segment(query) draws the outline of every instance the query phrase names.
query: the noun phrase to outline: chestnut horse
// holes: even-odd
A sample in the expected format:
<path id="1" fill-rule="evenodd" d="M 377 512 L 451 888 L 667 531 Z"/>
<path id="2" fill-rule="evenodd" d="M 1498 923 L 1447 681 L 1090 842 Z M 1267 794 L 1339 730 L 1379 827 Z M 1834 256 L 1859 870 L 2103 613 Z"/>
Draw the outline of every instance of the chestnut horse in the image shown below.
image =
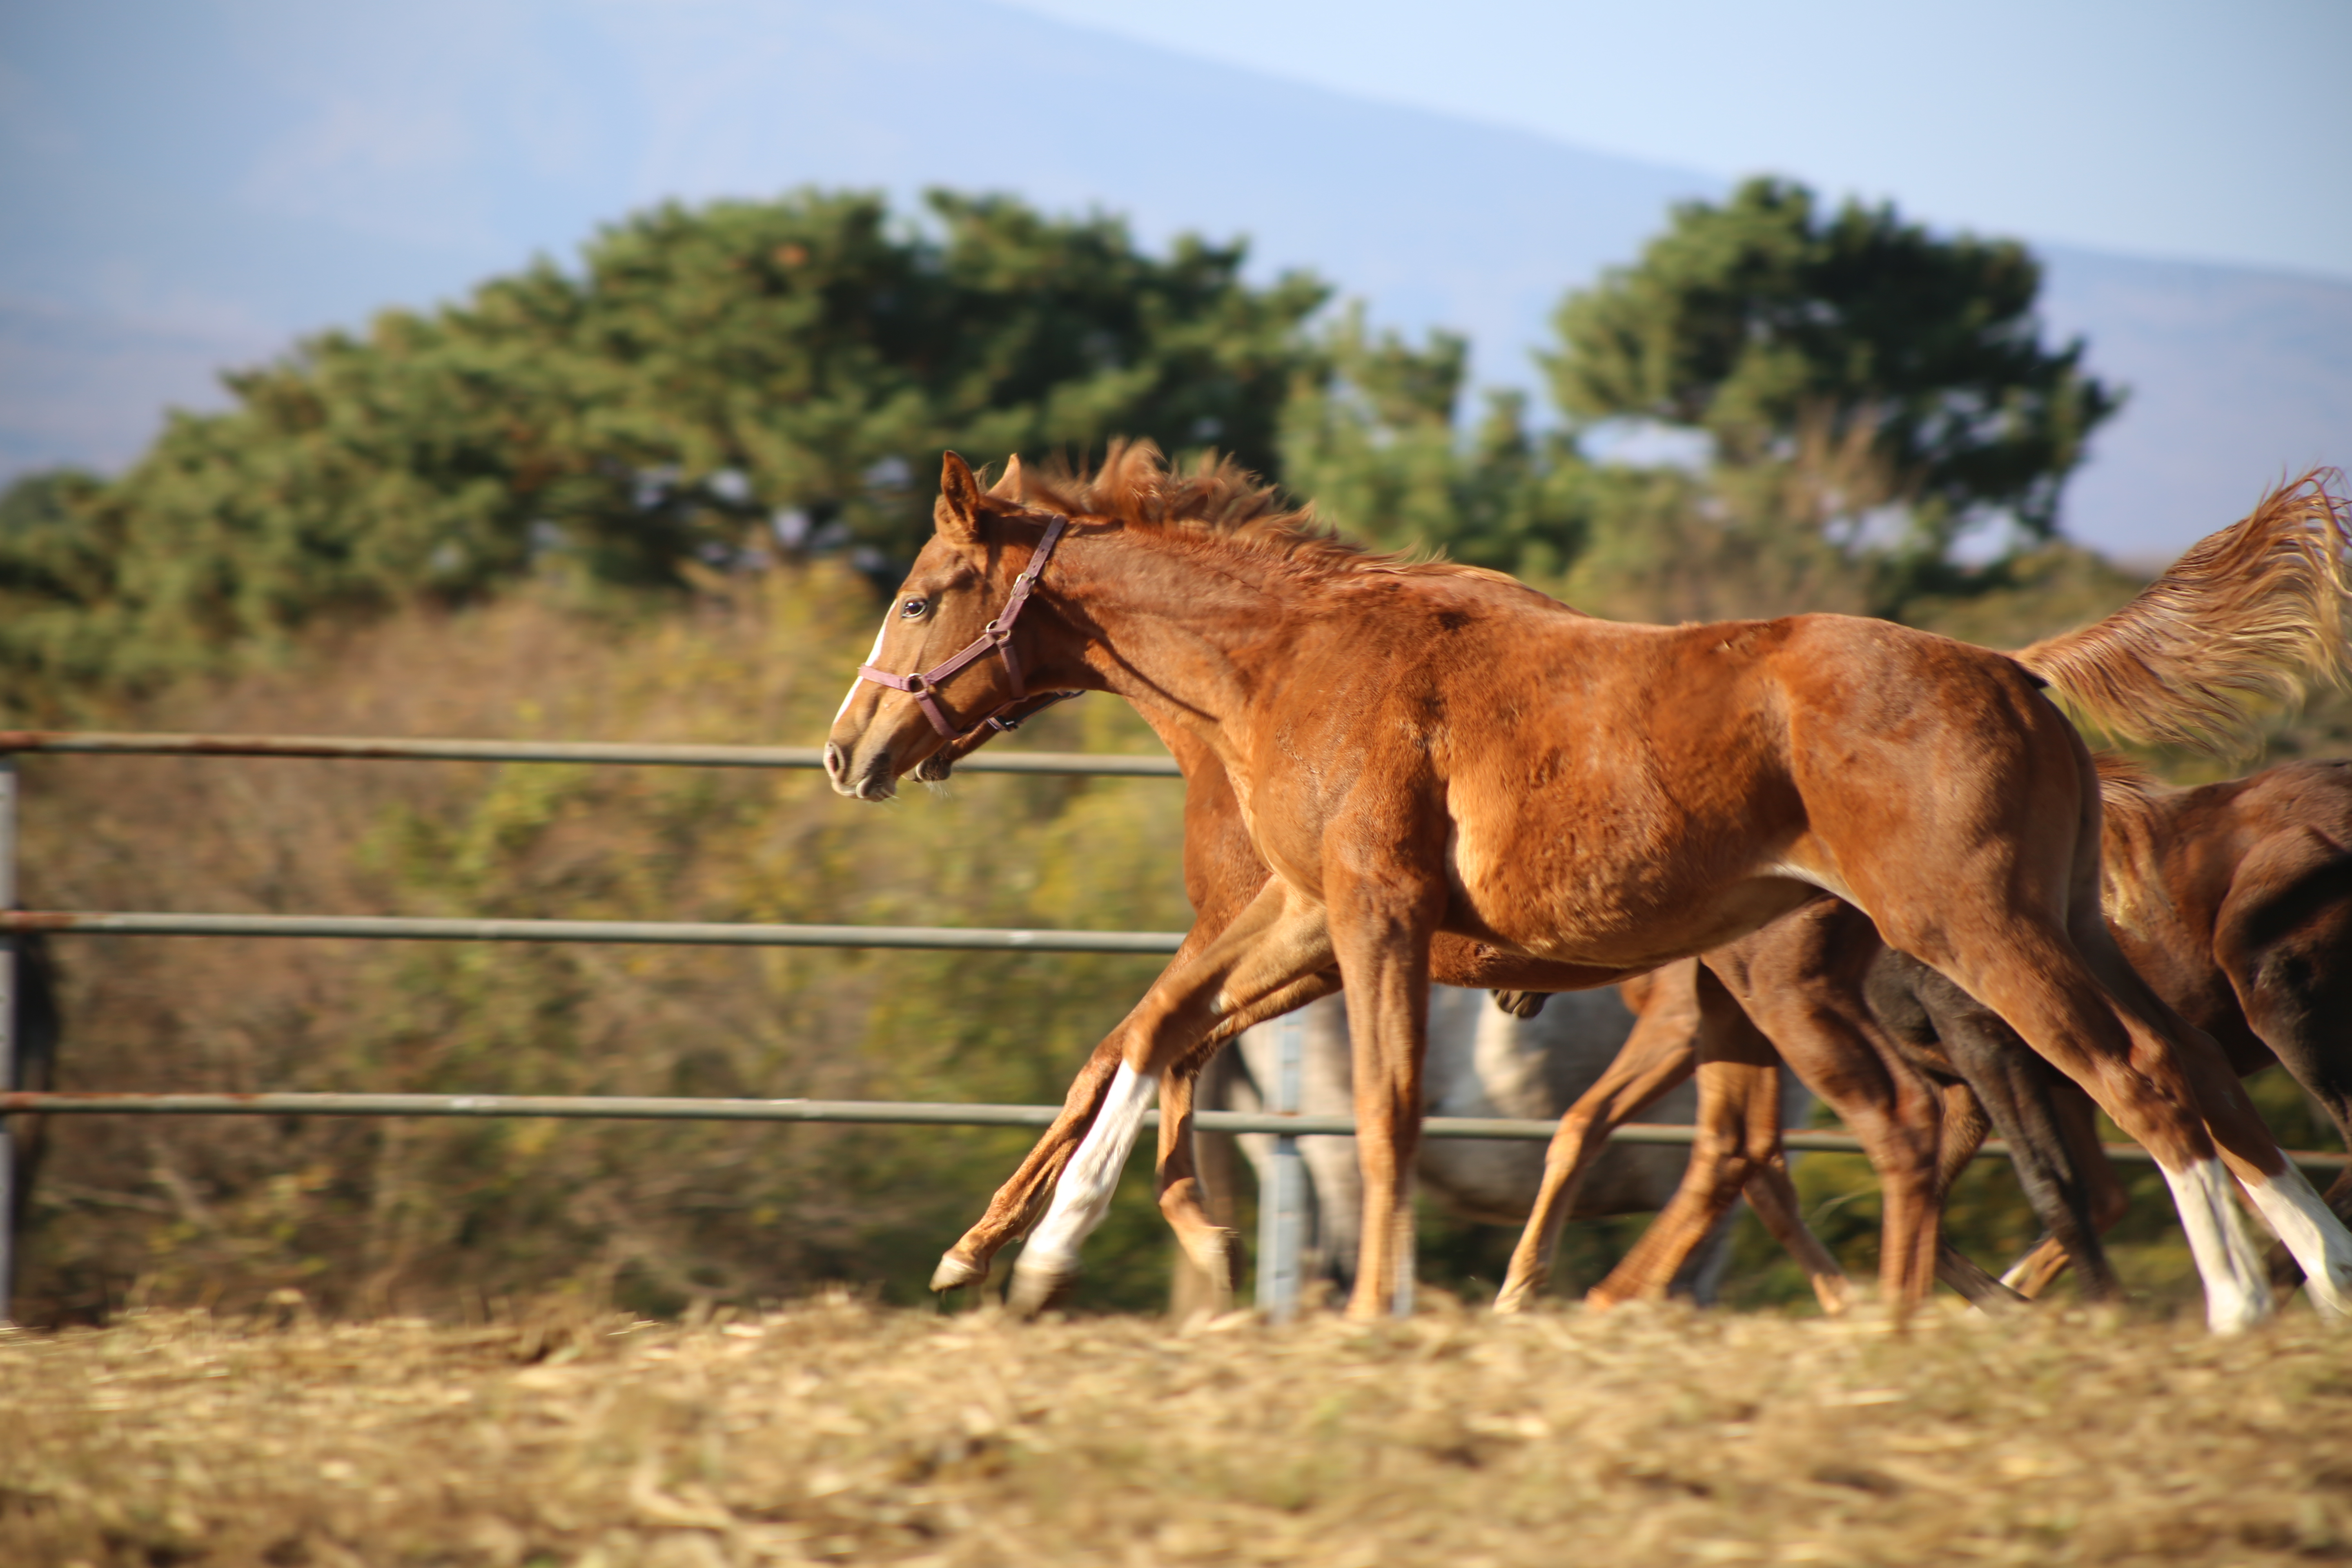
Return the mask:
<path id="1" fill-rule="evenodd" d="M 1264 503 L 1265 490 L 1223 470 L 1186 485 L 1141 446 L 1114 450 L 1094 481 L 1041 485 L 1034 500 L 984 495 L 961 458 L 946 457 L 935 523 L 828 738 L 827 769 L 841 794 L 873 801 L 964 728 L 1022 700 L 1027 675 L 1060 689 L 1108 689 L 1129 700 L 1162 735 L 1184 730 L 1217 755 L 1271 881 L 1225 929 L 1161 976 L 1132 1016 L 1123 1061 L 1015 1270 L 1015 1295 L 1045 1296 L 1074 1272 L 1161 1077 L 1240 1015 L 1290 1002 L 1336 963 L 1349 999 L 1366 1203 L 1354 1313 L 1377 1313 L 1402 1286 L 1403 1169 L 1417 1142 L 1423 1029 L 1433 937 L 1441 931 L 1618 979 L 1721 945 L 1826 890 L 1869 912 L 1885 938 L 1986 1001 L 2154 1153 L 2180 1205 L 2217 1327 L 2239 1327 L 2267 1311 L 2268 1294 L 2226 1185 L 2232 1173 L 2334 1310 L 2352 1304 L 2352 1236 L 2281 1155 L 2210 1040 L 2177 1017 L 2130 971 L 2098 917 L 2098 792 L 2087 750 L 2040 689 L 2049 682 L 2106 720 L 2189 731 L 2260 662 L 2217 634 L 2218 616 L 2250 607 L 2245 583 L 2214 580 L 2228 547 L 2191 552 L 2126 613 L 2011 658 L 1888 624 L 1826 615 L 1668 629 L 1592 621 L 1496 573 L 1367 555 Z M 1889 1248 L 1881 1272 L 1895 1311 L 1925 1292 L 1937 1226 L 1907 1214 L 1913 1245 Z M 2293 542 L 2336 580 L 2342 538 Z M 2200 673 L 2200 647 L 2237 648 Z"/>

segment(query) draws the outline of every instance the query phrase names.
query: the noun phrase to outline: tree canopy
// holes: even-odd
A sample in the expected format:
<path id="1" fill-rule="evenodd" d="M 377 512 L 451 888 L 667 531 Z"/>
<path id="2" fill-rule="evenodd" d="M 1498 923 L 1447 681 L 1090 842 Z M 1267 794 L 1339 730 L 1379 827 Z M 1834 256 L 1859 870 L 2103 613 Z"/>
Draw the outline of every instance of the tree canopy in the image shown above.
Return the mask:
<path id="1" fill-rule="evenodd" d="M 325 332 L 278 363 L 226 376 L 236 406 L 219 415 L 180 415 L 130 471 L 87 500 L 70 549 L 45 532 L 38 561 L 0 541 L 9 661 L 60 669 L 179 663 L 195 647 L 292 628 L 344 606 L 381 605 L 409 592 L 476 595 L 559 552 L 603 581 L 665 583 L 698 556 L 719 561 L 768 536 L 865 550 L 872 565 L 912 552 L 929 514 L 925 483 L 947 446 L 981 455 L 1096 448 L 1111 435 L 1148 436 L 1172 451 L 1212 444 L 1273 472 L 1280 413 L 1307 350 L 1299 326 L 1327 298 L 1322 283 L 1297 273 L 1259 288 L 1242 279 L 1244 248 L 1180 237 L 1162 257 L 1144 253 L 1115 218 L 1050 219 L 1010 198 L 931 194 L 928 226 L 895 224 L 879 196 L 802 192 L 772 202 L 660 206 L 601 233 L 572 272 L 545 260 L 436 311 L 387 310 L 362 334 Z"/>
<path id="2" fill-rule="evenodd" d="M 1465 436 L 1459 424 L 1469 353 L 1466 338 L 1433 331 L 1418 349 L 1392 331 L 1373 334 L 1358 305 L 1346 310 L 1321 336 L 1283 419 L 1283 474 L 1288 487 L 1348 531 L 1385 548 L 1441 548 L 1454 558 L 1540 578 L 1554 578 L 1580 549 L 1585 520 L 1576 479 L 1585 467 L 1570 447 L 1529 432 L 1522 394 L 1490 392 L 1482 416 Z"/>
<path id="3" fill-rule="evenodd" d="M 2015 241 L 1936 237 L 1887 207 L 1849 203 L 1828 216 L 1801 184 L 1756 178 L 1721 205 L 1685 203 L 1634 267 L 1613 270 L 1595 288 L 1570 295 L 1555 316 L 1560 348 L 1546 361 L 1558 405 L 1574 422 L 1640 419 L 1705 434 L 1719 465 L 1735 469 L 1835 458 L 1848 472 L 1848 514 L 1892 503 L 1908 513 L 1907 553 L 1938 562 L 1970 526 L 2004 514 L 2036 539 L 2054 531 L 2061 485 L 2083 458 L 2088 436 L 2120 406 L 2120 393 L 2084 372 L 2082 341 L 2045 347 L 2033 312 L 2041 268 Z M 1854 458 L 1869 458 L 1867 484 Z"/>
<path id="4" fill-rule="evenodd" d="M 1616 613 L 1667 617 L 1831 606 L 1898 615 L 1909 599 L 1980 584 L 1950 568 L 1952 543 L 1972 525 L 2006 514 L 2032 539 L 2054 528 L 2059 489 L 2119 396 L 2082 369 L 2083 344 L 2045 347 L 2032 312 L 2040 272 L 2015 243 L 1933 237 L 1884 207 L 1822 212 L 1802 186 L 1759 179 L 1720 205 L 1687 204 L 1634 265 L 1566 300 L 1547 367 L 1564 426 L 1534 428 L 1523 396 L 1494 392 L 1465 423 L 1467 340 L 1372 331 L 1360 306 L 1318 323 L 1330 290 L 1300 272 L 1259 286 L 1243 278 L 1245 247 L 1183 237 L 1155 255 L 1110 216 L 1048 217 L 1009 197 L 931 193 L 919 223 L 894 217 L 880 196 L 805 190 L 772 201 L 659 206 L 600 232 L 570 270 L 545 259 L 436 309 L 385 310 L 363 331 L 318 334 L 278 362 L 226 375 L 226 412 L 175 416 L 143 457 L 111 482 L 64 472 L 21 482 L 0 518 L 0 668 L 43 684 L 140 681 L 417 595 L 461 601 L 548 567 L 598 584 L 661 584 L 759 552 L 838 552 L 881 576 L 919 543 L 940 452 L 1083 456 L 1116 435 L 1229 452 L 1373 544 L 1428 547 L 1568 587 Z M 1589 461 L 1585 437 L 1611 420 L 1664 424 L 1706 438 L 1701 469 Z"/>

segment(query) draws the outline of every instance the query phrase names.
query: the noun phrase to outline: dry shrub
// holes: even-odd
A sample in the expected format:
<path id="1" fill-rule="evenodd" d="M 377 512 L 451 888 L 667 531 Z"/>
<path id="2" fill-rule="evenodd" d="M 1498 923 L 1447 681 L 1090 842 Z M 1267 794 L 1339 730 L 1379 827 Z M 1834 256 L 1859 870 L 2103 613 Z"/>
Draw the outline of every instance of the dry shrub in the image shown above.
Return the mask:
<path id="1" fill-rule="evenodd" d="M 973 777 L 887 810 L 844 803 L 809 772 L 58 757 L 26 761 L 25 900 L 39 908 L 1182 929 L 1190 921 L 1177 867 L 1181 791 L 1171 782 Z M 290 1286 L 331 1307 L 442 1310 L 570 1281 L 589 1299 L 674 1312 L 698 1299 L 773 1300 L 833 1278 L 883 1281 L 909 1295 L 1025 1140 L 1021 1134 L 711 1124 L 57 1117 L 19 1308 L 32 1321 L 98 1316 L 129 1299 L 238 1306 Z M 60 1087 L 82 1089 L 341 1089 L 1016 1100 L 1057 1099 L 1072 1066 L 1149 984 L 1156 959 L 603 946 L 69 937 L 55 942 L 68 983 Z M 549 589 L 458 615 L 408 614 L 306 648 L 281 668 L 167 693 L 110 720 L 127 728 L 803 744 L 820 740 L 880 612 L 860 579 L 822 569 L 711 584 L 693 601 L 587 609 Z M 1037 743 L 1108 752 L 1156 745 L 1124 705 L 1100 699 L 1057 713 Z M 1150 1301 L 1161 1260 L 1141 1219 L 1097 1269 L 1099 1300 Z"/>
<path id="2" fill-rule="evenodd" d="M 761 1563 L 2304 1563 L 2352 1559 L 2352 1337 L 2301 1313 L 2235 1341 L 2141 1320 L 2049 1312 L 1996 1322 L 1937 1314 L 1900 1338 L 1868 1324 L 1637 1310 L 1499 1320 L 1440 1310 L 1402 1324 L 1353 1325 L 1326 1315 L 1277 1330 L 1241 1317 L 1178 1331 L 1134 1318 L 1018 1325 L 992 1313 L 943 1319 L 840 1299 L 682 1328 L 589 1315 L 456 1330 L 407 1321 L 322 1327 L 289 1302 L 283 1327 L 152 1311 L 101 1331 L 0 1338 L 0 1556 L 25 1563 L 758 1564 Z"/>

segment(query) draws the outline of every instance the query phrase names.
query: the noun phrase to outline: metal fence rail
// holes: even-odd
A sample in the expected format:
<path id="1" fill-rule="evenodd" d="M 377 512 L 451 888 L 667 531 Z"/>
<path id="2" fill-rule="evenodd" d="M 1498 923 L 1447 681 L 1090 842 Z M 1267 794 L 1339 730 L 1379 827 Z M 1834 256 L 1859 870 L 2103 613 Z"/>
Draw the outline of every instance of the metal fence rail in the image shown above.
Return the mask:
<path id="1" fill-rule="evenodd" d="M 929 1126 L 1045 1128 L 1054 1122 L 1062 1108 L 1049 1105 L 653 1097 L 282 1091 L 239 1094 L 190 1093 L 16 1092 L 0 1094 L 0 1113 L 163 1114 L 385 1116 L 683 1121 Z M 1194 1112 L 1194 1126 L 1205 1131 L 1294 1137 L 1355 1135 L 1354 1122 L 1345 1116 L 1208 1110 Z M 1427 1139 L 1549 1142 L 1558 1129 L 1553 1120 L 1428 1116 L 1420 1126 Z M 1628 1123 L 1612 1131 L 1610 1142 L 1643 1145 L 1690 1145 L 1698 1134 L 1691 1124 Z M 1789 1130 L 1781 1140 L 1792 1151 L 1863 1153 L 1861 1140 L 1844 1132 Z M 2352 1166 L 2352 1153 L 2289 1151 L 2295 1163 L 2317 1170 Z M 2109 1159 L 2126 1163 L 2153 1163 L 2153 1156 L 2137 1143 L 2103 1144 Z M 2011 1150 L 2001 1140 L 1987 1140 L 1979 1153 L 2008 1159 Z M 1144 1124 L 1157 1128 L 1160 1113 L 1150 1110 Z"/>
<path id="2" fill-rule="evenodd" d="M 1184 933 L 929 927 L 83 911 L 16 911 L 17 753 L 822 769 L 822 749 L 427 739 L 0 731 L 0 1090 L 14 1082 L 15 945 L 19 933 L 632 943 L 1133 954 L 1174 952 Z M 13 1284 L 10 1114 L 163 1114 L 510 1117 L 1045 1128 L 1055 1120 L 1059 1107 L 872 1101 L 322 1092 L 202 1093 L 40 1093 L 0 1092 L 0 1321 L 6 1321 Z M 982 753 L 956 764 L 961 773 L 1179 778 L 1171 757 L 1008 752 Z M 1202 1111 L 1194 1120 L 1203 1131 L 1297 1137 L 1353 1135 L 1349 1117 Z M 1424 1137 L 1549 1141 L 1556 1124 L 1527 1120 L 1431 1117 L 1422 1124 Z M 1694 1127 L 1636 1123 L 1615 1130 L 1613 1142 L 1687 1146 L 1696 1137 Z M 1789 1131 L 1783 1141 L 1792 1150 L 1858 1153 L 1861 1142 L 1844 1132 Z M 2344 1168 L 2352 1155 L 2291 1151 L 2288 1157 L 2311 1168 Z M 2110 1159 L 2146 1163 L 2152 1158 L 2136 1144 L 2107 1145 Z M 2006 1157 L 2006 1146 L 1993 1140 L 1981 1152 Z"/>
<path id="3" fill-rule="evenodd" d="M 0 1091 L 16 1082 L 16 944 L 20 933 L 512 942 L 558 942 L 1164 955 L 1177 951 L 1183 933 L 920 927 L 92 911 L 23 911 L 16 909 L 17 754 L 444 762 L 822 770 L 822 748 L 572 742 L 436 738 L 273 736 L 0 730 Z M 961 773 L 1171 778 L 1181 775 L 1169 756 L 1006 752 L 978 754 L 956 764 Z M 304 1096 L 36 1096 L 10 1093 L 4 1101 L 7 1111 L 139 1110 L 161 1114 L 247 1110 Z M 8 1320 L 14 1283 L 13 1149 L 9 1120 L 0 1114 L 0 1322 Z M 309 1114 L 491 1114 L 416 1107 L 407 1096 L 331 1097 L 345 1108 L 310 1105 Z M 585 1108 L 561 1111 L 506 1110 L 496 1114 L 599 1115 Z M 452 1103 L 482 1097 L 437 1097 Z"/>
<path id="4" fill-rule="evenodd" d="M 0 731 L 0 752 L 68 754 L 166 755 L 341 760 L 446 761 L 822 770 L 822 748 L 537 742 L 426 738 L 255 736 L 83 731 Z M 1176 762 L 1167 755 L 1117 755 L 1097 753 L 984 752 L 955 763 L 958 773 L 1102 776 L 1181 777 Z"/>
<path id="5" fill-rule="evenodd" d="M 866 949 L 962 950 L 1070 953 L 1172 954 L 1183 940 L 1183 932 L 1108 931 L 1036 929 L 495 919 L 126 912 L 10 911 L 0 914 L 0 933 L 40 932 L 136 936 L 214 936 L 664 944 Z"/>

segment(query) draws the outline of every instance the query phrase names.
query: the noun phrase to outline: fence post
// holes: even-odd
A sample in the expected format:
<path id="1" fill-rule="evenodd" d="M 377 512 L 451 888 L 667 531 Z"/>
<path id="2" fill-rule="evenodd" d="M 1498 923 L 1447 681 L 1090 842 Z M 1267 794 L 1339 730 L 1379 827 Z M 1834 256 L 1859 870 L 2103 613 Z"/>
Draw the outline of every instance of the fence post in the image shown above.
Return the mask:
<path id="1" fill-rule="evenodd" d="M 1300 1295 L 1307 1205 L 1306 1171 L 1296 1134 L 1276 1134 L 1266 1185 L 1261 1194 L 1257 1305 L 1275 1321 L 1286 1321 L 1296 1313 Z M 1301 1110 L 1305 1044 L 1303 1013 L 1293 1010 L 1276 1023 L 1277 1063 L 1269 1110 L 1291 1115 Z"/>
<path id="2" fill-rule="evenodd" d="M 0 1114 L 0 1323 L 12 1322 L 16 1257 L 16 1152 L 11 1117 Z M 0 752 L 0 910 L 13 910 L 17 904 L 16 868 L 17 786 L 16 759 L 13 753 Z M 0 1088 L 16 1088 L 17 942 L 13 933 L 0 931 Z"/>

